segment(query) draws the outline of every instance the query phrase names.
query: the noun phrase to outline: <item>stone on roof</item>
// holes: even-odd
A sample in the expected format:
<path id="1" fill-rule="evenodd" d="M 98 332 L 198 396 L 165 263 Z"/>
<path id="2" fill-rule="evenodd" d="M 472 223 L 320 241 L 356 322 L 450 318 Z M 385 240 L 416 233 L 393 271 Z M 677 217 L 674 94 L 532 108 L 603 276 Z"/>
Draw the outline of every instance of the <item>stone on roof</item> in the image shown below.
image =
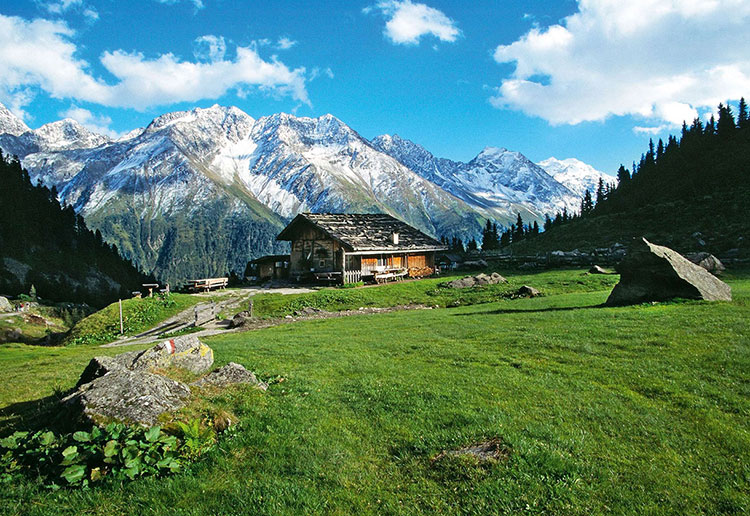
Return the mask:
<path id="1" fill-rule="evenodd" d="M 387 214 L 361 214 L 301 213 L 278 235 L 277 240 L 292 240 L 296 226 L 305 220 L 355 252 L 362 251 L 401 251 L 405 250 L 422 251 L 439 251 L 449 249 L 444 244 L 415 228 Z M 398 243 L 394 243 L 393 233 L 398 233 Z"/>

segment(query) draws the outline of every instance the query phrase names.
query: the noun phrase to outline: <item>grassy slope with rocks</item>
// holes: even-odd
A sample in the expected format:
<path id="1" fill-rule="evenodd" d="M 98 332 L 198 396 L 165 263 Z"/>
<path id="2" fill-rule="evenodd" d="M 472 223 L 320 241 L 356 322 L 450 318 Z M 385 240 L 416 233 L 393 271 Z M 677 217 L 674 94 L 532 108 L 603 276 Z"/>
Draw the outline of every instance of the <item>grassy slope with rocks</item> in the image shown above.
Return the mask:
<path id="1" fill-rule="evenodd" d="M 551 514 L 740 514 L 750 509 L 750 272 L 727 276 L 735 292 L 732 303 L 676 302 L 615 308 L 600 307 L 610 291 L 579 271 L 538 273 L 522 279 L 549 294 L 535 299 L 504 299 L 478 305 L 311 321 L 206 339 L 215 350 L 218 366 L 233 360 L 246 365 L 263 379 L 286 378 L 261 396 L 255 390 L 236 390 L 217 397 L 214 403 L 231 405 L 243 424 L 239 433 L 190 469 L 176 476 L 80 491 L 48 492 L 32 481 L 0 488 L 0 507 L 5 514 L 149 513 L 154 514 L 234 514 L 252 509 L 255 514 L 495 514 L 516 511 Z M 85 363 L 92 355 L 114 352 L 93 347 L 45 348 L 5 345 L 0 357 L 6 387 L 0 394 L 0 428 L 6 429 L 21 414 L 33 413 L 35 399 L 72 386 Z M 509 461 L 484 466 L 468 459 L 432 460 L 440 452 L 498 436 L 510 449 Z M 393 286 L 422 288 L 422 282 Z"/>
<path id="2" fill-rule="evenodd" d="M 206 300 L 194 295 L 172 293 L 166 298 L 157 297 L 149 298 L 134 298 L 122 300 L 124 335 L 133 336 L 150 329 L 161 322 L 198 303 Z M 78 322 L 63 340 L 63 345 L 97 345 L 112 342 L 120 335 L 119 306 L 116 302 Z"/>

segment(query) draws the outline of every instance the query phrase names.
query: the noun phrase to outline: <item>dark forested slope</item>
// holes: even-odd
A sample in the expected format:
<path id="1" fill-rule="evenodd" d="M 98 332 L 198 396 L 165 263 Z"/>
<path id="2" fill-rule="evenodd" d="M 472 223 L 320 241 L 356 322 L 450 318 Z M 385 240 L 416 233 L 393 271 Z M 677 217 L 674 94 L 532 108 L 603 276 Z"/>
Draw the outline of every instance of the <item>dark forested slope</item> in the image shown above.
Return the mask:
<path id="1" fill-rule="evenodd" d="M 34 186 L 18 161 L 9 159 L 0 154 L 0 293 L 8 295 L 27 293 L 33 284 L 38 296 L 49 300 L 83 302 L 96 306 L 102 306 L 126 295 L 147 279 L 131 263 L 120 256 L 116 247 L 103 242 L 100 232 L 94 233 L 87 228 L 81 216 L 76 214 L 71 207 L 61 207 L 57 199 L 57 192 L 40 185 Z"/>
<path id="2" fill-rule="evenodd" d="M 691 126 L 683 125 L 681 137 L 670 136 L 666 142 L 651 143 L 638 163 L 633 163 L 632 172 L 622 165 L 618 172 L 619 186 L 600 191 L 596 202 L 582 207 L 582 214 L 559 216 L 547 222 L 544 234 L 515 239 L 509 248 L 518 253 L 544 252 L 557 249 L 568 250 L 607 246 L 617 241 L 625 243 L 633 237 L 642 236 L 682 251 L 706 250 L 720 256 L 750 256 L 750 121 L 746 102 L 741 100 L 736 118 L 729 106 L 720 105 L 718 121 L 713 118 L 706 124 L 696 119 Z"/>

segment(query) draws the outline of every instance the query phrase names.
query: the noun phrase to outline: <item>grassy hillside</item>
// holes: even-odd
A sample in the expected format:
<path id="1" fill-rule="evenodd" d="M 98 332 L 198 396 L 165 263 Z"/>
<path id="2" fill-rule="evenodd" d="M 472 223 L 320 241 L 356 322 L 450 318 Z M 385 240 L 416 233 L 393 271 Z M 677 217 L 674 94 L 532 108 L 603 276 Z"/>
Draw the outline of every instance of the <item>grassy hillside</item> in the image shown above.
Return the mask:
<path id="1" fill-rule="evenodd" d="M 167 298 L 156 297 L 150 298 L 134 298 L 123 300 L 123 319 L 124 335 L 130 336 L 136 335 L 149 329 L 161 322 L 200 302 L 201 298 L 192 295 L 171 293 Z M 98 345 L 115 341 L 120 334 L 119 304 L 115 302 L 101 310 L 79 321 L 62 341 L 62 345 Z"/>
<path id="2" fill-rule="evenodd" d="M 552 229 L 537 236 L 512 244 L 508 249 L 517 254 L 533 254 L 559 250 L 569 251 L 575 249 L 585 250 L 601 247 L 608 247 L 616 242 L 627 244 L 635 237 L 644 236 L 649 240 L 684 253 L 705 250 L 719 256 L 724 256 L 728 250 L 739 249 L 739 256 L 750 257 L 750 220 L 747 215 L 750 201 L 750 188 L 744 184 L 738 184 L 694 199 L 680 200 L 651 204 L 616 213 L 596 213 Z M 700 245 L 699 240 L 703 240 L 706 245 Z"/>
<path id="3" fill-rule="evenodd" d="M 82 491 L 47 492 L 31 481 L 0 488 L 0 510 L 5 514 L 284 514 L 489 514 L 520 512 L 539 514 L 742 514 L 750 510 L 750 274 L 729 275 L 735 298 L 731 303 L 677 302 L 619 308 L 600 308 L 610 289 L 593 290 L 583 271 L 574 271 L 565 282 L 545 272 L 523 279 L 550 292 L 543 298 L 507 300 L 448 309 L 411 311 L 304 322 L 208 339 L 219 363 L 241 362 L 267 380 L 283 377 L 264 394 L 239 390 L 216 396 L 215 403 L 229 407 L 242 418 L 240 431 L 184 474 Z M 72 386 L 89 357 L 103 350 L 86 346 L 46 349 L 9 345 L 0 354 L 6 389 L 0 390 L 0 416 L 6 424 L 39 408 L 33 400 Z M 509 460 L 484 466 L 469 460 L 434 458 L 441 452 L 490 438 L 500 438 L 510 451 Z"/>

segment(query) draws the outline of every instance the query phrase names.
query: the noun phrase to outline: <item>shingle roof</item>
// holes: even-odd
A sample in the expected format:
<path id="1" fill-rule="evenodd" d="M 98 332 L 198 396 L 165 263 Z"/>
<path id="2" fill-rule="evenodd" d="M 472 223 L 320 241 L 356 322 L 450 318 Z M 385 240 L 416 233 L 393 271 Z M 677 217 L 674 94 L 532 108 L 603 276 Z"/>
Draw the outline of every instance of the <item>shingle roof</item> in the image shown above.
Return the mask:
<path id="1" fill-rule="evenodd" d="M 446 250 L 447 246 L 435 239 L 411 226 L 389 215 L 383 214 L 338 214 L 322 213 L 318 214 L 301 213 L 278 235 L 277 240 L 292 240 L 294 229 L 299 224 L 307 221 L 354 251 L 435 251 Z M 398 244 L 393 244 L 393 233 L 399 233 Z"/>

